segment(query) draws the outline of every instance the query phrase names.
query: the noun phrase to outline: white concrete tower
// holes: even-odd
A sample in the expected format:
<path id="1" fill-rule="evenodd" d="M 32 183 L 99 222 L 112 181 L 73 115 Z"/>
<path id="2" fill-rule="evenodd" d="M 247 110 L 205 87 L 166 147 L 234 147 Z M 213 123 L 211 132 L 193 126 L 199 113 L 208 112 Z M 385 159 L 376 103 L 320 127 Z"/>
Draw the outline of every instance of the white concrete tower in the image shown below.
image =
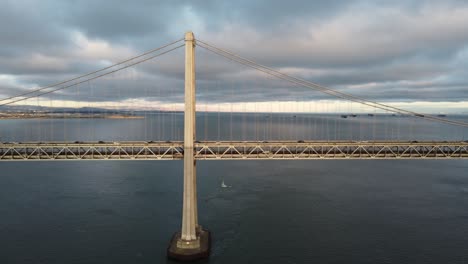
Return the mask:
<path id="1" fill-rule="evenodd" d="M 195 62 L 195 38 L 192 32 L 185 33 L 185 98 L 184 121 L 184 175 L 183 198 L 182 225 L 182 231 L 174 234 L 167 251 L 168 257 L 173 259 L 182 261 L 203 259 L 209 257 L 211 245 L 211 235 L 209 231 L 201 228 L 198 224 L 197 197 L 196 168 L 196 163 L 194 155 L 195 148 L 196 116 L 195 91 L 196 93 Z"/>
<path id="2" fill-rule="evenodd" d="M 196 242 L 189 246 L 200 246 L 197 242 L 197 236 L 196 231 L 198 223 L 198 219 L 196 189 L 196 161 L 194 160 L 194 156 L 195 126 L 196 119 L 195 114 L 196 111 L 195 106 L 196 82 L 195 77 L 195 40 L 192 32 L 187 32 L 185 35 L 185 102 L 184 125 L 184 175 L 183 206 L 182 225 L 181 242 Z"/>

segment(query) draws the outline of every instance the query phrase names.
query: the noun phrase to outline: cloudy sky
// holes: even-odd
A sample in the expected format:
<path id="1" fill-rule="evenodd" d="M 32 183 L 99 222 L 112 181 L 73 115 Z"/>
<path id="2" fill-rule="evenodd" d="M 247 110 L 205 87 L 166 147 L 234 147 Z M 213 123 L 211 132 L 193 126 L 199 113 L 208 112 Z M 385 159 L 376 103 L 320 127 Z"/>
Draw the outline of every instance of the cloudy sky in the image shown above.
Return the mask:
<path id="1" fill-rule="evenodd" d="M 183 37 L 185 31 L 192 30 L 197 38 L 287 73 L 348 93 L 414 110 L 433 112 L 468 112 L 468 1 L 417 1 L 370 1 L 338 0 L 318 1 L 309 0 L 287 1 L 274 0 L 200 1 L 127 1 L 109 0 L 55 1 L 1 0 L 0 19 L 0 95 L 1 99 L 95 70 Z M 183 79 L 183 49 L 179 49 L 151 61 L 116 73 L 100 80 L 92 81 L 23 103 L 57 106 L 100 106 L 125 105 L 163 108 L 182 103 Z M 197 98 L 202 109 L 265 107 L 281 100 L 278 109 L 292 110 L 311 109 L 309 102 L 316 102 L 316 107 L 335 99 L 311 90 L 295 86 L 230 61 L 197 47 Z M 261 102 L 256 106 L 251 102 Z"/>

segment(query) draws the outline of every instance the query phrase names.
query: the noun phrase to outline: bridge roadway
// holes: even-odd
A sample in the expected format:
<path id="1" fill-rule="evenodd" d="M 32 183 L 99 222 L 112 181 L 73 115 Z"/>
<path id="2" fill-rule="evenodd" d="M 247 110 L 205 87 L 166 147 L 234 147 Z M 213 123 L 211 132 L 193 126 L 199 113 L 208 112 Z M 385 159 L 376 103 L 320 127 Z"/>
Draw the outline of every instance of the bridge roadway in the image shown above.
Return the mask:
<path id="1" fill-rule="evenodd" d="M 195 160 L 239 160 L 246 159 L 250 160 L 287 159 L 295 160 L 302 159 L 468 159 L 468 141 L 301 141 L 195 141 Z M 76 142 L 8 142 L 0 143 L 0 161 L 55 160 L 178 160 L 183 159 L 184 151 L 182 141 L 155 141 L 143 142 L 139 141 L 121 142 Z"/>

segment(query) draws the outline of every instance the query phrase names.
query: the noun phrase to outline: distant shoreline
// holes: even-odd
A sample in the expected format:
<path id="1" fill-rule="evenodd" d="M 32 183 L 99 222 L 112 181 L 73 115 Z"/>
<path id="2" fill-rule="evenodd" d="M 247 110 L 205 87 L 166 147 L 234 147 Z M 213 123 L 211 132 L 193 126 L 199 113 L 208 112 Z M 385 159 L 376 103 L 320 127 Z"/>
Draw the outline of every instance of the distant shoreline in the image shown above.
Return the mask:
<path id="1" fill-rule="evenodd" d="M 45 114 L 40 114 L 18 113 L 10 113 L 8 114 L 0 114 L 0 120 L 5 119 L 143 119 L 145 116 L 128 115 L 118 114 L 85 114 L 81 113 L 77 114 L 61 114 L 57 113 Z"/>

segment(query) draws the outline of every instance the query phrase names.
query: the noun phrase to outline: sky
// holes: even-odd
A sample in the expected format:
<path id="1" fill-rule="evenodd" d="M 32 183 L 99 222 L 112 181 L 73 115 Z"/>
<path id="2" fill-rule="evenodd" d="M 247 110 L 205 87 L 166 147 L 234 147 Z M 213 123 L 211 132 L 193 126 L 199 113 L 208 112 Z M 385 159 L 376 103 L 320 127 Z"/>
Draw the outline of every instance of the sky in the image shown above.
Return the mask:
<path id="1" fill-rule="evenodd" d="M 192 30 L 197 38 L 286 73 L 347 93 L 411 110 L 438 113 L 468 113 L 468 2 L 452 0 L 338 1 L 291 0 L 183 1 L 139 1 L 99 0 L 65 1 L 1 0 L 0 19 L 0 99 L 19 94 L 104 67 L 183 37 L 186 31 Z M 336 99 L 313 90 L 291 84 L 230 61 L 197 47 L 197 95 L 198 109 L 213 111 L 248 111 L 262 109 L 266 111 L 370 111 L 366 107 L 348 103 L 336 103 Z M 85 106 L 154 109 L 181 109 L 183 100 L 184 50 L 180 48 L 153 60 L 100 79 L 21 103 L 34 105 L 81 107 Z"/>

